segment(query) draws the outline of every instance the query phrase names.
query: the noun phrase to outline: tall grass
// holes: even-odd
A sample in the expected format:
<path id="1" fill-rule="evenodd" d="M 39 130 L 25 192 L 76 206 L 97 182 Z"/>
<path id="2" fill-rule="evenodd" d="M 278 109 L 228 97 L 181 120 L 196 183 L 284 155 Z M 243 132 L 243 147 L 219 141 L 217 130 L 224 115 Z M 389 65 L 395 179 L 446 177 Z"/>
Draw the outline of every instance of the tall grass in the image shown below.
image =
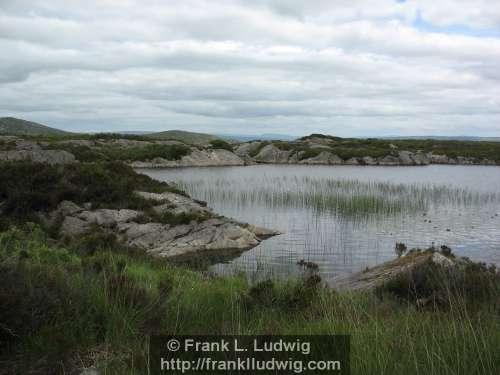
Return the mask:
<path id="1" fill-rule="evenodd" d="M 374 214 L 387 215 L 425 211 L 434 206 L 441 205 L 454 206 L 483 206 L 493 202 L 497 202 L 500 198 L 499 193 L 481 193 L 462 188 L 454 188 L 446 186 L 429 184 L 396 184 L 385 182 L 322 178 L 313 178 L 306 176 L 286 176 L 274 177 L 262 176 L 256 182 L 255 178 L 238 180 L 221 178 L 213 181 L 200 180 L 180 181 L 176 182 L 180 188 L 199 198 L 210 202 L 217 201 L 227 201 L 232 202 L 242 207 L 258 204 L 265 205 L 272 208 L 280 207 L 311 208 L 319 212 L 332 211 L 346 215 L 361 215 Z"/>
<path id="2" fill-rule="evenodd" d="M 147 335 L 151 333 L 197 334 L 349 334 L 352 338 L 352 374 L 497 374 L 499 368 L 500 320 L 494 304 L 489 301 L 469 309 L 459 295 L 452 298 L 446 309 L 417 309 L 413 303 L 386 295 L 381 299 L 371 292 L 341 294 L 296 280 L 250 286 L 243 277 L 219 278 L 172 266 L 160 261 L 108 251 L 100 252 L 91 256 L 78 256 L 74 249 L 51 244 L 37 228 L 27 235 L 14 229 L 0 234 L 1 301 L 0 368 L 6 373 L 69 373 L 76 368 L 95 366 L 101 369 L 103 374 L 144 374 L 147 363 Z"/>

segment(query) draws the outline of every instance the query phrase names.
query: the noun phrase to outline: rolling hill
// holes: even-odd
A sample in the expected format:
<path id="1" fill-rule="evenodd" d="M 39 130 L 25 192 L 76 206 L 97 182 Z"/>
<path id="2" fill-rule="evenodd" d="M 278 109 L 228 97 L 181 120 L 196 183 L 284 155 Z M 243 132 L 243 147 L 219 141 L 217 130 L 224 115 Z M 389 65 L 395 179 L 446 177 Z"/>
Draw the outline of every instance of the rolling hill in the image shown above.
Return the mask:
<path id="1" fill-rule="evenodd" d="M 0 134 L 19 135 L 65 135 L 72 134 L 67 132 L 57 129 L 46 126 L 38 123 L 15 118 L 11 117 L 2 117 L 0 120 Z"/>
<path id="2" fill-rule="evenodd" d="M 185 131 L 177 130 L 169 130 L 166 131 L 148 134 L 144 135 L 144 137 L 166 140 L 174 140 L 179 141 L 190 144 L 205 144 L 217 139 L 221 139 L 216 136 L 208 134 L 202 133 L 197 133 Z"/>

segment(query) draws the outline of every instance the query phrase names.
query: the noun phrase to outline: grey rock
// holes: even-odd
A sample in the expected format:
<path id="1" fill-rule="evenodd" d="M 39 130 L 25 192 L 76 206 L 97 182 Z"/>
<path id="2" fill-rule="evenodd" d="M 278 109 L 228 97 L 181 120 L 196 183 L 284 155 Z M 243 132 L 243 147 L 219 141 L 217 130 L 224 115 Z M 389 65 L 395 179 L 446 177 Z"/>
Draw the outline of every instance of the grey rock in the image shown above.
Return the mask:
<path id="1" fill-rule="evenodd" d="M 67 236 L 76 236 L 81 235 L 89 231 L 89 224 L 87 221 L 71 216 L 66 216 L 63 221 L 60 229 L 60 233 Z"/>
<path id="2" fill-rule="evenodd" d="M 327 164 L 325 165 L 334 164 L 342 164 L 343 160 L 339 157 L 335 155 L 328 151 L 323 151 L 315 157 L 307 159 L 302 160 L 298 163 L 303 164 Z"/>
<path id="3" fill-rule="evenodd" d="M 400 165 L 401 163 L 399 157 L 391 156 L 392 155 L 388 155 L 384 157 L 378 159 L 378 164 L 381 165 L 389 166 L 396 165 Z"/>
<path id="4" fill-rule="evenodd" d="M 237 155 L 227 150 L 219 149 L 211 149 L 203 150 L 193 149 L 191 154 L 183 156 L 180 160 L 169 160 L 158 158 L 151 161 L 140 161 L 132 162 L 130 165 L 135 168 L 159 168 L 182 167 L 220 166 L 241 166 L 245 165 L 245 161 Z"/>
<path id="5" fill-rule="evenodd" d="M 360 164 L 358 159 L 353 157 L 354 158 L 351 158 L 345 161 L 345 164 L 348 165 L 358 165 Z"/>
<path id="6" fill-rule="evenodd" d="M 133 220 L 142 214 L 138 211 L 126 209 L 115 210 L 109 209 L 99 209 L 94 211 L 83 211 L 77 214 L 76 217 L 87 222 L 88 223 L 95 224 L 106 227 L 112 227 L 119 223 L 125 223 Z"/>
<path id="7" fill-rule="evenodd" d="M 431 160 L 430 155 L 422 152 L 418 152 L 414 154 L 412 154 L 412 158 L 414 162 L 415 165 L 427 165 L 431 163 Z"/>
<path id="8" fill-rule="evenodd" d="M 242 157 L 247 156 L 258 149 L 262 143 L 263 142 L 253 142 L 245 143 L 241 144 L 236 147 L 235 152 L 238 156 Z"/>
<path id="9" fill-rule="evenodd" d="M 14 161 L 29 160 L 35 162 L 45 163 L 52 164 L 65 164 L 70 163 L 75 161 L 74 155 L 66 151 L 58 150 L 15 150 L 11 151 L 0 151 L 0 161 Z"/>
<path id="10" fill-rule="evenodd" d="M 152 200 L 161 203 L 161 204 L 154 207 L 155 211 L 159 213 L 163 213 L 169 211 L 176 213 L 182 213 L 211 212 L 211 209 L 200 203 L 188 197 L 178 194 L 169 192 L 165 192 L 160 194 L 156 193 L 142 192 L 135 192 L 140 196 L 146 199 Z"/>
<path id="11" fill-rule="evenodd" d="M 432 262 L 447 268 L 453 267 L 455 264 L 455 262 L 451 259 L 445 256 L 440 253 L 436 252 L 434 252 L 431 258 Z"/>
<path id="12" fill-rule="evenodd" d="M 67 216 L 72 215 L 80 212 L 84 209 L 73 202 L 69 201 L 63 201 L 59 203 L 59 204 L 56 211 L 58 215 Z"/>
<path id="13" fill-rule="evenodd" d="M 431 158 L 431 162 L 434 164 L 447 164 L 449 163 L 449 159 L 448 156 L 444 155 L 432 154 Z"/>
<path id="14" fill-rule="evenodd" d="M 369 156 L 364 156 L 366 157 L 361 158 L 361 163 L 365 165 L 377 165 L 377 160 Z"/>
<path id="15" fill-rule="evenodd" d="M 274 163 L 281 164 L 289 162 L 289 158 L 292 152 L 288 150 L 281 150 L 272 144 L 269 144 L 262 148 L 259 152 L 254 158 L 257 162 L 266 163 Z"/>
<path id="16" fill-rule="evenodd" d="M 398 155 L 399 159 L 399 162 L 404 165 L 412 165 L 414 164 L 413 153 L 412 153 L 408 151 L 399 151 Z"/>

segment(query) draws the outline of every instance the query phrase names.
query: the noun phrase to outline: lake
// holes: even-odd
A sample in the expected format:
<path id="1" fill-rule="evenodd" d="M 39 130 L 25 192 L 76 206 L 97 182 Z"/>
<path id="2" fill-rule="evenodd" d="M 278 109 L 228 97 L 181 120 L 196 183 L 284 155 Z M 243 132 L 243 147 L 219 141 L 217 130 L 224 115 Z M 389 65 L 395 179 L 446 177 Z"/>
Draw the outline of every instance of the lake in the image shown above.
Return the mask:
<path id="1" fill-rule="evenodd" d="M 260 245 L 225 263 L 212 266 L 213 271 L 223 274 L 243 271 L 251 278 L 260 279 L 270 277 L 284 278 L 301 274 L 304 270 L 296 264 L 301 259 L 317 263 L 323 279 L 333 280 L 395 258 L 394 246 L 398 242 L 404 242 L 409 248 L 448 245 L 458 255 L 467 256 L 474 260 L 500 264 L 500 166 L 461 166 L 435 165 L 419 167 L 342 166 L 257 165 L 244 167 L 217 167 L 140 170 L 153 178 L 175 184 L 195 198 L 206 201 L 218 213 L 260 226 L 281 230 L 283 234 L 264 241 Z"/>

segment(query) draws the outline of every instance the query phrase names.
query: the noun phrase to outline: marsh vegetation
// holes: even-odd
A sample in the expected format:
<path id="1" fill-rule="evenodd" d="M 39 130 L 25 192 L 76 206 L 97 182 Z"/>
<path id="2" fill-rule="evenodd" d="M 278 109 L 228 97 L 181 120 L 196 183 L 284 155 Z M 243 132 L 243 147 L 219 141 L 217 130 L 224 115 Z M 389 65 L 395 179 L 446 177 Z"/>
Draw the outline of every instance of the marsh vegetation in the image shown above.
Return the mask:
<path id="1" fill-rule="evenodd" d="M 435 166 L 425 167 L 368 167 L 272 166 L 268 165 L 240 168 L 184 169 L 146 172 L 154 178 L 174 183 L 194 197 L 208 202 L 216 211 L 235 218 L 267 227 L 281 230 L 284 234 L 266 241 L 232 262 L 217 265 L 212 269 L 223 274 L 244 271 L 250 278 L 298 276 L 303 272 L 297 264 L 301 259 L 317 263 L 323 278 L 332 279 L 393 259 L 395 242 L 403 242 L 412 247 L 428 247 L 432 245 L 452 245 L 458 253 L 485 262 L 495 262 L 497 245 L 500 241 L 500 167 Z"/>

